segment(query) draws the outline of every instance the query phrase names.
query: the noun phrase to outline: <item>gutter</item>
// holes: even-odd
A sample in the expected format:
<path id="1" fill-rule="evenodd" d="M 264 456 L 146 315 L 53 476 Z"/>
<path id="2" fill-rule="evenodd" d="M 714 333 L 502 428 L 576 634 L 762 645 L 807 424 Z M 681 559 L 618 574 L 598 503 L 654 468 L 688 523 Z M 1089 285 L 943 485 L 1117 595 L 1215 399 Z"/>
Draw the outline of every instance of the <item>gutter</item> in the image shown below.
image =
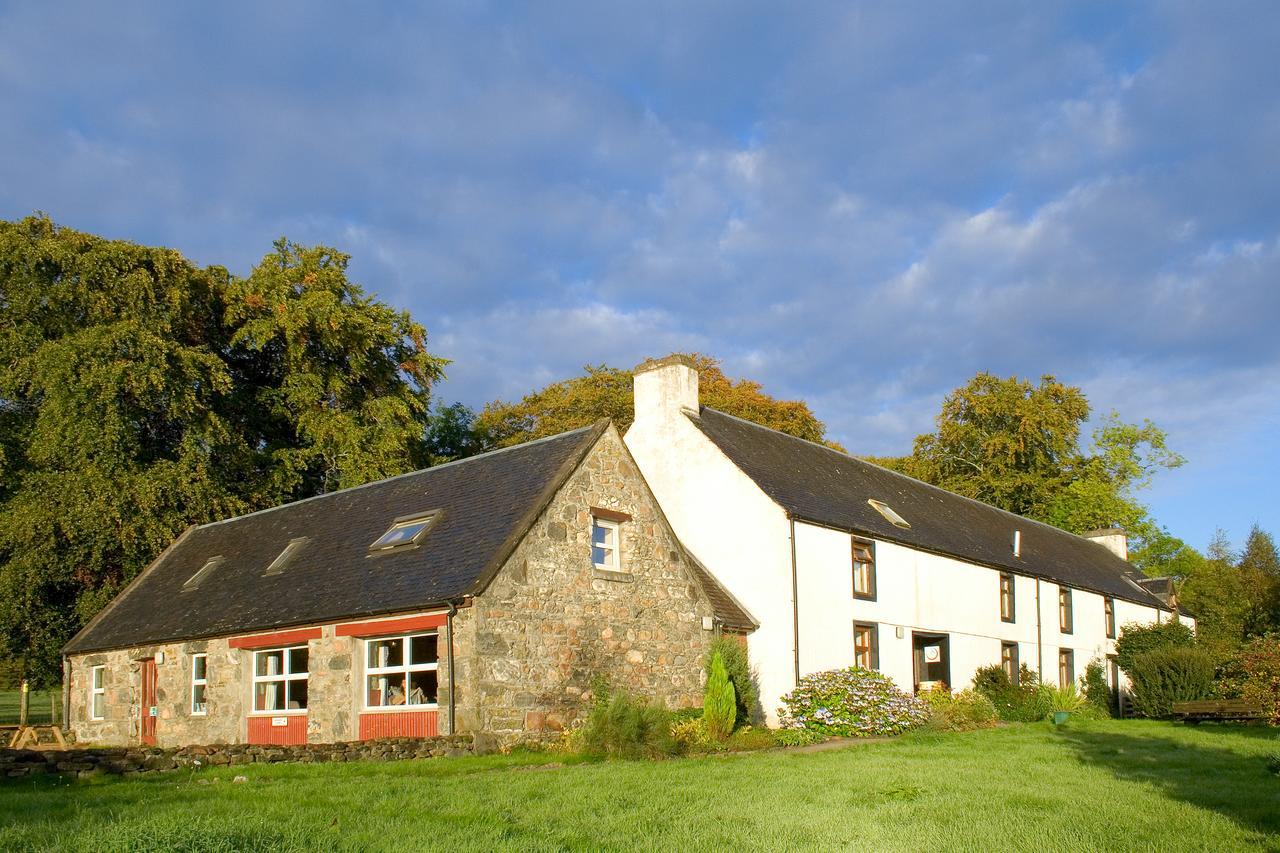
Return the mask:
<path id="1" fill-rule="evenodd" d="M 797 687 L 801 677 L 800 658 L 800 637 L 799 626 L 796 530 L 795 518 L 789 515 L 790 533 L 791 568 L 792 601 L 793 607 L 793 638 L 794 672 L 795 683 Z"/>

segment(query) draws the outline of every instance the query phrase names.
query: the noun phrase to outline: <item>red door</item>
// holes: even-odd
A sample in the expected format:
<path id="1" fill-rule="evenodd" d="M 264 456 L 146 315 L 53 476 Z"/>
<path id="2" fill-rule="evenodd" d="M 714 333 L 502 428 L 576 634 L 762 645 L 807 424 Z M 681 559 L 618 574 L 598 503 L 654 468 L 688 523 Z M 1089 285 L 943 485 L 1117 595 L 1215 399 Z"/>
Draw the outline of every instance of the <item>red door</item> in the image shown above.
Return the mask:
<path id="1" fill-rule="evenodd" d="M 140 739 L 142 743 L 148 745 L 156 746 L 156 716 L 158 711 L 156 694 L 157 688 L 157 669 L 155 659 L 143 659 L 141 673 L 142 678 Z"/>

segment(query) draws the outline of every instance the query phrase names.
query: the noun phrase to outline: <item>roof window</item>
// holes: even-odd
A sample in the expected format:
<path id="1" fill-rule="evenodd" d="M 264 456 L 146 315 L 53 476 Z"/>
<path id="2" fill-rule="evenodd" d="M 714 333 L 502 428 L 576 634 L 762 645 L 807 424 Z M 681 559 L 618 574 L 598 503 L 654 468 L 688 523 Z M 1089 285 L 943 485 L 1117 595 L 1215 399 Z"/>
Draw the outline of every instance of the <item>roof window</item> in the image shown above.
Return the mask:
<path id="1" fill-rule="evenodd" d="M 391 528 L 370 546 L 370 550 L 376 552 L 416 545 L 432 527 L 438 517 L 439 512 L 428 512 L 396 519 Z"/>
<path id="2" fill-rule="evenodd" d="M 911 524 L 884 502 L 873 499 L 868 499 L 867 503 L 879 512 L 884 518 L 897 527 L 910 530 Z"/>
<path id="3" fill-rule="evenodd" d="M 309 537 L 299 537 L 291 540 L 264 572 L 264 576 L 271 576 L 283 573 L 293 558 L 309 541 Z"/>
<path id="4" fill-rule="evenodd" d="M 224 562 L 224 558 L 220 555 L 209 558 L 203 566 L 185 582 L 182 588 L 184 592 L 198 588 L 201 583 L 206 579 L 211 572 Z"/>

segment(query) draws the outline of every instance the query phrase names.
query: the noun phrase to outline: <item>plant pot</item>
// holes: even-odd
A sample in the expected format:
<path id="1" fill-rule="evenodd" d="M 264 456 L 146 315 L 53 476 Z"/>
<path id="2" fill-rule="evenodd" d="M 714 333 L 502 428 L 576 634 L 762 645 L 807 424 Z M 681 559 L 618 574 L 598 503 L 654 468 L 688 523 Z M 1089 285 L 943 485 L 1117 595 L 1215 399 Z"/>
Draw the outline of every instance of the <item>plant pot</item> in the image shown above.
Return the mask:
<path id="1" fill-rule="evenodd" d="M 1063 711 L 1053 711 L 1053 723 L 1056 725 L 1061 725 L 1067 722 L 1071 712 Z"/>

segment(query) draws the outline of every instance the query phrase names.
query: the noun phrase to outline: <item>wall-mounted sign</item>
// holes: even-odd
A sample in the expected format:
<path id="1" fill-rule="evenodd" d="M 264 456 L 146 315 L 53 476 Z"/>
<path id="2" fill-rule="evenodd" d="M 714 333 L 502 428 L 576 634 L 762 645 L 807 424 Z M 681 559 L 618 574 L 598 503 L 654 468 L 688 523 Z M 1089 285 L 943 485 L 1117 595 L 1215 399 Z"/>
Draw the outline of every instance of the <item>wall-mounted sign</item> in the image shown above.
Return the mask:
<path id="1" fill-rule="evenodd" d="M 924 659 L 927 664 L 940 663 L 942 658 L 942 651 L 940 645 L 923 646 Z"/>
<path id="2" fill-rule="evenodd" d="M 271 727 L 287 727 L 288 722 L 288 718 L 283 716 L 271 717 Z"/>

